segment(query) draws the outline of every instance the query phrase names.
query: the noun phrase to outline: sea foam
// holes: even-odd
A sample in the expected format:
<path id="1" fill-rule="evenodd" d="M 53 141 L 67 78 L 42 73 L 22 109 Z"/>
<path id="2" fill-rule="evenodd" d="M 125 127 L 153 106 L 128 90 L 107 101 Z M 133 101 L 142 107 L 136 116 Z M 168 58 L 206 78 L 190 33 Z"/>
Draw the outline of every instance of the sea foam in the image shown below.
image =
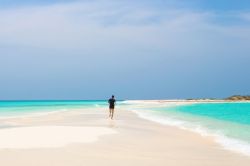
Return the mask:
<path id="1" fill-rule="evenodd" d="M 250 156 L 250 144 L 247 142 L 238 139 L 232 138 L 226 136 L 219 130 L 210 130 L 203 126 L 199 124 L 197 124 L 187 121 L 181 120 L 176 118 L 172 118 L 167 116 L 157 114 L 153 111 L 147 110 L 131 110 L 134 112 L 141 118 L 156 122 L 164 125 L 173 126 L 177 127 L 181 129 L 191 131 L 199 134 L 205 137 L 210 137 L 214 138 L 215 142 L 219 143 L 224 149 L 239 153 L 248 156 Z"/>

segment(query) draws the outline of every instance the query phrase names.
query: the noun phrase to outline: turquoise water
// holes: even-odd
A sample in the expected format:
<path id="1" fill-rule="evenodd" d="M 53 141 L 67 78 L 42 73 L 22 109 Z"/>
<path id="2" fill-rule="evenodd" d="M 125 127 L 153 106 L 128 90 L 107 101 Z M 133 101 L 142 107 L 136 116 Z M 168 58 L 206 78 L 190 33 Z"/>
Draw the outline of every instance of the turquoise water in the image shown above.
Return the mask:
<path id="1" fill-rule="evenodd" d="M 135 106 L 136 111 L 141 117 L 158 122 L 163 124 L 176 126 L 181 128 L 190 130 L 201 134 L 205 136 L 214 136 L 220 144 L 221 143 L 226 149 L 234 150 L 245 154 L 250 155 L 250 103 L 246 102 L 228 103 L 223 103 L 188 103 L 183 104 L 177 103 L 173 104 L 173 103 L 159 105 L 151 105 L 140 107 L 140 105 Z"/>
<path id="2" fill-rule="evenodd" d="M 250 103 L 201 103 L 197 104 L 194 104 L 174 107 L 171 109 L 166 108 L 162 110 L 165 111 L 171 111 L 187 113 L 194 115 L 196 115 L 208 117 L 226 121 L 242 124 L 250 125 Z"/>
<path id="3" fill-rule="evenodd" d="M 0 118 L 2 118 L 14 116 L 25 115 L 34 113 L 45 113 L 57 111 L 63 111 L 68 109 L 77 108 L 100 107 L 107 106 L 107 101 L 101 100 L 88 100 L 84 101 L 0 101 Z"/>
<path id="4" fill-rule="evenodd" d="M 243 140 L 250 143 L 250 103 L 197 103 L 199 104 L 182 105 L 171 107 L 160 108 L 154 109 L 176 119 L 185 120 L 190 123 L 194 123 L 211 131 L 220 132 L 226 136 Z"/>

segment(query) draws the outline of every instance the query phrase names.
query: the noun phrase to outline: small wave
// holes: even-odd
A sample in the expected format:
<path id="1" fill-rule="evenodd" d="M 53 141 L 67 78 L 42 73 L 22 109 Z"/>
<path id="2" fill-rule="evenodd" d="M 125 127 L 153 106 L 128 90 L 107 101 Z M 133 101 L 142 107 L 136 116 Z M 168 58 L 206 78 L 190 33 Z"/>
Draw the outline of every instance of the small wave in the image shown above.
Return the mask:
<path id="1" fill-rule="evenodd" d="M 99 108 L 101 106 L 99 104 L 95 104 L 95 107 Z"/>
<path id="2" fill-rule="evenodd" d="M 193 123 L 177 119 L 159 115 L 154 113 L 153 111 L 147 110 L 131 110 L 134 112 L 141 118 L 156 122 L 165 125 L 174 126 L 179 128 L 197 133 L 205 137 L 213 137 L 217 143 L 219 143 L 224 149 L 239 153 L 248 156 L 250 156 L 250 144 L 247 142 L 240 140 L 232 138 L 230 138 L 224 135 L 219 130 L 217 131 L 211 131 L 208 129 L 200 125 L 194 124 Z"/>
<path id="3" fill-rule="evenodd" d="M 0 119 L 9 119 L 20 118 L 35 117 L 44 116 L 52 114 L 64 112 L 68 111 L 68 109 L 60 109 L 51 111 L 46 111 L 42 110 L 44 111 L 34 112 L 25 112 L 21 114 L 11 115 L 9 115 L 1 116 Z"/>

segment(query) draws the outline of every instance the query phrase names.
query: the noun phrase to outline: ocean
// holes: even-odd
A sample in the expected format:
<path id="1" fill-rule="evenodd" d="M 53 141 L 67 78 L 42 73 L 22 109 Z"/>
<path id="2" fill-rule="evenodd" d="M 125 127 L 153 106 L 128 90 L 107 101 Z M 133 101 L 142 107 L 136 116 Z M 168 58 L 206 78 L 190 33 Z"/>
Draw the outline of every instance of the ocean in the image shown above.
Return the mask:
<path id="1" fill-rule="evenodd" d="M 105 100 L 88 100 L 80 101 L 76 100 L 78 101 L 0 101 L 0 119 L 6 118 L 10 118 L 29 115 L 30 116 L 36 115 L 40 115 L 61 111 L 66 111 L 70 109 L 89 108 L 95 108 L 107 106 L 107 101 Z"/>
<path id="2" fill-rule="evenodd" d="M 212 102 L 204 103 L 191 103 L 187 102 L 183 103 L 179 102 L 172 102 L 159 104 L 142 102 L 142 103 L 130 102 L 132 103 L 127 102 L 131 109 L 141 117 L 150 120 L 166 125 L 175 126 L 180 128 L 198 133 L 205 137 L 207 136 L 211 136 L 220 144 L 226 149 L 244 154 L 250 156 L 250 102 L 226 102 L 210 103 Z"/>

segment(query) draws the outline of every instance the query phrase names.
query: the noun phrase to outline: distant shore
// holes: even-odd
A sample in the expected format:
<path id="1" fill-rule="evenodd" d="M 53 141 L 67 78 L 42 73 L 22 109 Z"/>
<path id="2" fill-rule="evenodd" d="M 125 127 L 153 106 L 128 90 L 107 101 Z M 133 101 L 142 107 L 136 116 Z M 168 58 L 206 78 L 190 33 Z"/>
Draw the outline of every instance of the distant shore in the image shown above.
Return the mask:
<path id="1" fill-rule="evenodd" d="M 192 103 L 199 102 L 203 103 L 206 102 L 215 102 L 213 103 L 220 102 L 250 102 L 250 100 L 234 100 L 218 99 L 166 99 L 160 100 L 154 99 L 156 100 L 130 100 L 128 101 L 137 102 L 157 102 L 161 103 L 168 102 L 183 102 L 181 103 L 185 102 L 183 103 L 188 102 Z"/>
<path id="2" fill-rule="evenodd" d="M 234 95 L 229 97 L 228 97 L 224 99 L 219 99 L 213 98 L 215 99 L 208 98 L 204 98 L 198 99 L 200 98 L 195 99 L 197 98 L 183 99 L 166 99 L 156 100 L 158 99 L 152 100 L 130 100 L 133 101 L 144 101 L 153 102 L 151 101 L 156 102 L 156 101 L 159 102 L 250 102 L 250 96 Z"/>

